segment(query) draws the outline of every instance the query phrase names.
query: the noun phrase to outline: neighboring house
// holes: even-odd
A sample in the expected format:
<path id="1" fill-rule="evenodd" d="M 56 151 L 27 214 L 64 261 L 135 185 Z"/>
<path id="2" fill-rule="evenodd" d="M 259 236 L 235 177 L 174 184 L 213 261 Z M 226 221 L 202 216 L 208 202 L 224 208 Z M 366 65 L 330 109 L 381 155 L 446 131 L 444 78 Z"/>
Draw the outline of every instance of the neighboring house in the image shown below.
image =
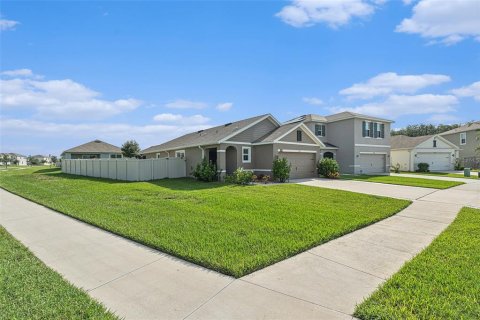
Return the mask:
<path id="1" fill-rule="evenodd" d="M 446 139 L 460 148 L 459 153 L 459 158 L 461 162 L 464 166 L 469 167 L 478 168 L 480 164 L 480 149 L 479 151 L 480 143 L 480 121 L 476 121 L 451 130 L 440 134 L 444 138 Z"/>
<path id="2" fill-rule="evenodd" d="M 7 155 L 13 160 L 14 158 L 17 162 L 17 165 L 24 166 L 28 165 L 27 164 L 27 157 L 23 155 L 15 153 L 7 153 Z M 5 154 L 6 153 L 1 153 L 0 156 L 0 164 L 2 165 L 6 165 L 1 160 Z M 13 164 L 14 161 L 11 161 L 7 162 L 7 165 L 9 165 Z"/>
<path id="3" fill-rule="evenodd" d="M 33 159 L 36 159 L 40 164 L 49 165 L 53 164 L 52 163 L 51 158 L 50 156 L 39 155 L 35 155 L 30 157 Z"/>
<path id="4" fill-rule="evenodd" d="M 230 174 L 239 167 L 253 171 L 257 174 L 266 174 L 271 175 L 272 163 L 275 158 L 287 158 L 291 165 L 291 178 L 303 178 L 316 176 L 316 163 L 324 157 L 335 158 L 339 161 L 342 173 L 375 173 L 384 174 L 389 172 L 390 147 L 389 142 L 391 121 L 347 112 L 343 112 L 332 116 L 305 115 L 281 124 L 270 113 L 187 134 L 162 144 L 150 147 L 140 152 L 148 158 L 180 157 L 186 159 L 187 175 L 191 175 L 197 165 L 204 158 L 215 163 L 221 175 Z"/>
<path id="5" fill-rule="evenodd" d="M 454 169 L 455 162 L 458 157 L 459 148 L 440 135 L 433 135 L 413 137 L 402 135 L 391 136 L 391 166 L 400 165 L 400 170 L 405 171 L 414 171 L 418 169 L 418 163 L 429 163 L 429 171 L 446 171 Z"/>
<path id="6" fill-rule="evenodd" d="M 99 159 L 122 158 L 122 152 L 120 148 L 111 144 L 99 140 L 95 140 L 72 148 L 67 150 L 63 151 L 62 156 L 65 159 Z"/>

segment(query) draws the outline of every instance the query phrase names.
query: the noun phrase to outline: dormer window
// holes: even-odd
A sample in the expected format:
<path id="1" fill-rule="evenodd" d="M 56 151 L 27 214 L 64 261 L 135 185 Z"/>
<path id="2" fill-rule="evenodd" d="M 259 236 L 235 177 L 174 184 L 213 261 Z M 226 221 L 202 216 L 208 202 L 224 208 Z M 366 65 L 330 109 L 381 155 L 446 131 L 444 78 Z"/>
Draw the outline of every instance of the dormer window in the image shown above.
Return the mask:
<path id="1" fill-rule="evenodd" d="M 297 136 L 297 142 L 301 142 L 302 140 L 302 132 L 301 130 L 297 130 L 296 134 Z"/>

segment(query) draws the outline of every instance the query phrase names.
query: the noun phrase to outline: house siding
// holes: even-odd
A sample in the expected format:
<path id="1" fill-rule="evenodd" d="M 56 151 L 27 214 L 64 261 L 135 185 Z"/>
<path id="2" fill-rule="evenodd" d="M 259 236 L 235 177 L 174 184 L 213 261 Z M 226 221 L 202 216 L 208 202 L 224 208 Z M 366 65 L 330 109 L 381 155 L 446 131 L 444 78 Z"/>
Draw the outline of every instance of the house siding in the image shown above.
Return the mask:
<path id="1" fill-rule="evenodd" d="M 460 148 L 459 153 L 459 159 L 463 160 L 464 158 L 471 157 L 480 157 L 480 152 L 476 151 L 480 144 L 480 140 L 477 140 L 478 131 L 474 130 L 466 131 L 466 136 L 467 140 L 465 145 L 460 145 L 460 133 L 457 133 L 445 135 L 440 135 L 447 140 Z"/>
<path id="2" fill-rule="evenodd" d="M 301 143 L 316 144 L 311 137 L 308 136 L 304 129 L 300 128 L 296 128 L 298 129 L 294 130 L 278 141 Z M 297 141 L 297 130 L 301 130 L 302 132 L 302 141 Z"/>
<path id="3" fill-rule="evenodd" d="M 325 125 L 325 136 L 320 136 L 316 135 L 316 136 L 320 141 L 325 142 L 330 141 L 328 140 L 329 132 L 329 128 L 328 130 L 329 125 L 327 123 L 319 122 L 314 122 L 310 121 L 304 123 L 315 136 L 315 126 L 316 124 Z"/>
<path id="4" fill-rule="evenodd" d="M 328 131 L 329 142 L 339 147 L 339 148 L 336 152 L 336 159 L 339 164 L 341 173 L 354 173 L 355 158 L 355 150 L 354 146 L 355 142 L 355 119 L 346 119 L 344 120 L 336 121 L 329 124 L 327 129 Z"/>
<path id="5" fill-rule="evenodd" d="M 253 151 L 253 165 L 254 169 L 272 170 L 273 158 L 273 144 L 269 144 L 267 145 L 263 145 L 253 146 L 252 153 Z"/>
<path id="6" fill-rule="evenodd" d="M 252 142 L 257 140 L 260 138 L 265 136 L 277 128 L 277 127 L 270 119 L 266 119 L 246 130 L 236 135 L 229 139 L 229 141 L 244 142 Z"/>

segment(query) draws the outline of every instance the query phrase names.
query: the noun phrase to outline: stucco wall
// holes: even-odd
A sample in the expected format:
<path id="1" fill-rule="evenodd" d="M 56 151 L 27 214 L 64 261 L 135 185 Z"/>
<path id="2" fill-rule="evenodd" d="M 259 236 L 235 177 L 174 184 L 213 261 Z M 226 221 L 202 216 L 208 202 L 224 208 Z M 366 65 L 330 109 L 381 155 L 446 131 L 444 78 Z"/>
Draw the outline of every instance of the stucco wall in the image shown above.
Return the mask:
<path id="1" fill-rule="evenodd" d="M 339 148 L 336 154 L 336 159 L 339 164 L 341 173 L 354 173 L 354 152 L 355 154 L 354 145 L 355 123 L 354 119 L 345 119 L 347 120 L 336 121 L 329 124 L 327 130 L 328 138 L 328 142 L 335 145 Z"/>
<path id="2" fill-rule="evenodd" d="M 390 162 L 391 166 L 396 166 L 398 162 L 399 165 L 400 163 L 400 170 L 405 171 L 410 171 L 410 154 L 409 150 L 392 150 L 391 153 L 391 157 Z"/>
<path id="3" fill-rule="evenodd" d="M 291 142 L 293 142 L 298 143 L 296 142 L 302 143 L 315 144 L 315 143 L 311 137 L 309 137 L 307 133 L 301 128 L 297 128 L 299 129 L 294 130 L 290 133 L 281 139 L 280 141 Z M 301 130 L 302 132 L 302 141 L 297 141 L 297 130 Z"/>
<path id="4" fill-rule="evenodd" d="M 274 130 L 277 126 L 268 119 L 265 119 L 252 127 L 240 133 L 229 139 L 229 141 L 244 142 L 252 142 L 266 135 Z"/>
<path id="5" fill-rule="evenodd" d="M 480 153 L 476 152 L 476 148 L 480 145 L 480 140 L 477 140 L 477 136 L 478 132 L 474 130 L 470 131 L 467 131 L 467 140 L 465 145 L 460 145 L 460 133 L 451 134 L 447 135 L 442 135 L 442 137 L 446 139 L 452 143 L 460 148 L 459 154 L 459 158 L 462 159 L 466 157 L 480 157 Z"/>

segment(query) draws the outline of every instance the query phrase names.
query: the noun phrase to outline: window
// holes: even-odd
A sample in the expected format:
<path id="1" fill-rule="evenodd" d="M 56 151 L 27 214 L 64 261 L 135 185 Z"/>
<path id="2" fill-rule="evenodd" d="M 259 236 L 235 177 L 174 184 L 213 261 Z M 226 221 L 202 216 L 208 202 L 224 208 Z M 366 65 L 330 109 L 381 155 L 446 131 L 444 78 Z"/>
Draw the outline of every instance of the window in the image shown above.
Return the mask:
<path id="1" fill-rule="evenodd" d="M 461 134 L 460 132 L 460 145 L 465 145 L 466 143 L 466 132 L 462 132 Z"/>
<path id="2" fill-rule="evenodd" d="M 384 138 L 385 136 L 385 125 L 382 123 L 363 121 L 362 124 L 362 136 L 365 137 L 380 138 Z"/>
<path id="3" fill-rule="evenodd" d="M 185 150 L 178 150 L 176 151 L 175 152 L 175 157 L 178 158 L 184 159 L 185 157 Z"/>
<path id="4" fill-rule="evenodd" d="M 326 129 L 325 125 L 321 124 L 316 124 L 315 127 L 315 132 L 316 136 L 321 136 L 325 137 L 325 133 Z"/>
<path id="5" fill-rule="evenodd" d="M 161 153 L 156 153 L 156 158 L 161 158 Z"/>
<path id="6" fill-rule="evenodd" d="M 302 141 L 302 132 L 301 130 L 297 130 L 296 133 L 297 137 L 297 141 Z"/>
<path id="7" fill-rule="evenodd" d="M 245 163 L 250 163 L 251 161 L 251 148 L 249 147 L 242 147 L 242 162 Z"/>
<path id="8" fill-rule="evenodd" d="M 116 158 L 120 158 L 123 156 L 119 154 L 112 154 L 111 153 L 110 158 L 114 159 Z"/>
<path id="9" fill-rule="evenodd" d="M 437 140 L 433 140 L 433 147 L 436 148 L 437 146 Z"/>
<path id="10" fill-rule="evenodd" d="M 365 137 L 371 137 L 373 133 L 372 130 L 371 126 L 372 124 L 371 122 L 363 121 L 363 128 L 362 132 L 363 132 L 362 136 Z"/>

